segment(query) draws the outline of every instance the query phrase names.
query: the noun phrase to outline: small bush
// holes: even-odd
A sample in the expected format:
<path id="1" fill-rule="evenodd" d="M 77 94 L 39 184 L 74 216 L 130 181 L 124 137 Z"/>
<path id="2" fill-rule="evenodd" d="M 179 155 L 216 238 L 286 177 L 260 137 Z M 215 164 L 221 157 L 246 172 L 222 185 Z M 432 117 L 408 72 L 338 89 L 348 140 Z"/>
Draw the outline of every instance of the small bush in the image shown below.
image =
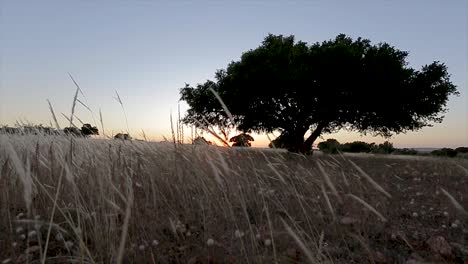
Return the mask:
<path id="1" fill-rule="evenodd" d="M 80 129 L 79 129 L 75 127 L 65 127 L 63 130 L 63 131 L 66 135 L 70 135 L 78 137 L 82 137 L 83 135 Z"/>
<path id="2" fill-rule="evenodd" d="M 419 152 L 414 149 L 410 148 L 405 148 L 401 149 L 395 149 L 392 153 L 392 154 L 399 155 L 417 155 L 418 153 Z"/>
<path id="3" fill-rule="evenodd" d="M 367 153 L 371 152 L 371 150 L 375 148 L 375 143 L 368 143 L 361 141 L 353 141 L 355 142 L 347 143 L 341 145 L 341 151 L 345 152 L 356 153 Z"/>
<path id="4" fill-rule="evenodd" d="M 115 139 L 126 140 L 130 140 L 133 138 L 128 134 L 119 133 L 115 135 L 114 138 Z"/>
<path id="5" fill-rule="evenodd" d="M 432 155 L 437 156 L 454 157 L 457 155 L 457 151 L 453 149 L 449 148 L 443 148 L 441 149 L 432 151 L 431 154 Z"/>
<path id="6" fill-rule="evenodd" d="M 336 139 L 327 139 L 326 141 L 322 142 L 321 141 L 318 145 L 319 150 L 323 152 L 323 153 L 332 154 L 337 154 L 341 145 L 340 144 Z"/>
<path id="7" fill-rule="evenodd" d="M 468 153 L 468 147 L 459 147 L 454 150 L 458 153 Z"/>
<path id="8" fill-rule="evenodd" d="M 385 154 L 389 154 L 395 151 L 395 148 L 394 148 L 392 143 L 388 141 L 383 142 L 385 143 L 380 144 L 372 149 L 372 153 Z"/>

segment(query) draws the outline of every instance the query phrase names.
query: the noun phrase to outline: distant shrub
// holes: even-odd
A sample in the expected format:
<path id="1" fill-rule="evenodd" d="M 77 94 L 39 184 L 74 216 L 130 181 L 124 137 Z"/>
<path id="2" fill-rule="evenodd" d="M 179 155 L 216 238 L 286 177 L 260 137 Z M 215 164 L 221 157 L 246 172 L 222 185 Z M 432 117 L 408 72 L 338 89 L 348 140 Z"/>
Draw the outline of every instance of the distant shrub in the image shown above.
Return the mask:
<path id="1" fill-rule="evenodd" d="M 79 129 L 75 127 L 65 127 L 63 130 L 63 131 L 66 135 L 70 135 L 74 136 L 79 137 L 83 136 L 82 131 Z"/>
<path id="2" fill-rule="evenodd" d="M 368 153 L 372 151 L 375 147 L 375 143 L 368 143 L 361 141 L 354 141 L 354 142 L 342 144 L 340 149 L 344 152 L 357 153 Z"/>
<path id="3" fill-rule="evenodd" d="M 115 135 L 114 138 L 115 139 L 127 140 L 131 140 L 133 138 L 128 134 L 119 133 Z"/>
<path id="4" fill-rule="evenodd" d="M 80 129 L 76 127 L 65 127 L 63 130 L 63 132 L 67 135 L 72 135 L 78 137 L 88 137 L 92 135 L 99 135 L 99 133 L 97 127 L 94 126 L 94 127 L 89 124 L 83 124 L 82 128 Z"/>
<path id="5" fill-rule="evenodd" d="M 458 153 L 468 153 L 468 147 L 459 147 L 454 150 Z"/>
<path id="6" fill-rule="evenodd" d="M 392 143 L 386 140 L 384 143 L 377 145 L 374 143 L 369 143 L 361 141 L 357 141 L 341 144 L 335 139 L 329 139 L 326 141 L 318 143 L 318 148 L 325 153 L 333 153 L 331 154 L 337 153 L 340 151 L 344 152 L 357 153 L 372 153 L 389 154 L 395 151 L 395 149 Z"/>
<path id="7" fill-rule="evenodd" d="M 335 139 L 326 139 L 328 140 L 319 143 L 318 146 L 319 150 L 323 152 L 323 153 L 332 154 L 337 154 L 340 148 L 340 143 Z"/>
<path id="8" fill-rule="evenodd" d="M 432 155 L 437 156 L 454 157 L 457 155 L 457 151 L 453 149 L 449 148 L 443 148 L 441 149 L 432 151 L 431 154 Z"/>
<path id="9" fill-rule="evenodd" d="M 392 153 L 392 154 L 399 155 L 417 155 L 418 153 L 418 151 L 414 149 L 410 148 L 405 148 L 401 149 L 395 149 Z"/>
<path id="10" fill-rule="evenodd" d="M 371 152 L 374 153 L 385 154 L 389 154 L 395 151 L 395 148 L 394 148 L 392 143 L 388 141 L 385 141 L 384 143 L 377 145 L 379 146 L 374 146 L 374 147 Z"/>
<path id="11" fill-rule="evenodd" d="M 82 129 L 81 127 L 81 132 L 84 136 L 99 135 L 99 133 L 97 127 L 93 126 L 89 124 L 83 124 Z"/>

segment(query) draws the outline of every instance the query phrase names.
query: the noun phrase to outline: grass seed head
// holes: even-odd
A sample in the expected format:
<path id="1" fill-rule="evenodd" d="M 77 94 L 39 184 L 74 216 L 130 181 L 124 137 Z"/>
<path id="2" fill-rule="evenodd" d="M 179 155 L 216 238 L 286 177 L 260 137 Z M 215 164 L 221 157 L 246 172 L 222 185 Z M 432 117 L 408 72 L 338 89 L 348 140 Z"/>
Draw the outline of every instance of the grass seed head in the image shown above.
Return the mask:
<path id="1" fill-rule="evenodd" d="M 209 246 L 213 246 L 214 244 L 214 240 L 211 238 L 210 237 L 207 241 L 207 245 Z"/>

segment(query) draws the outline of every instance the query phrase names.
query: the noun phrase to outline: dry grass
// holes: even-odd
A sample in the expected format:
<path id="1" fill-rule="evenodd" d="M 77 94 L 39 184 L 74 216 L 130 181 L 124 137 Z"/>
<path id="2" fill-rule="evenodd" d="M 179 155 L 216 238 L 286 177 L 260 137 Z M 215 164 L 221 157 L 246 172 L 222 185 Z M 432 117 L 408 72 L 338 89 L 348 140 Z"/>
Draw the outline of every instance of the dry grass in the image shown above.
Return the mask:
<path id="1" fill-rule="evenodd" d="M 465 215 L 468 202 L 468 178 L 465 174 L 468 161 L 429 158 L 413 159 L 394 159 L 383 156 L 365 157 L 302 156 L 283 152 L 222 148 L 218 147 L 132 141 L 73 138 L 61 136 L 0 135 L 0 262 L 12 263 L 211 263 L 373 263 L 383 256 L 388 263 L 402 263 L 416 253 L 424 259 L 448 262 L 468 261 L 468 256 L 454 247 L 452 256 L 437 256 L 424 244 L 430 236 L 440 235 L 462 247 L 468 246 L 468 223 Z"/>

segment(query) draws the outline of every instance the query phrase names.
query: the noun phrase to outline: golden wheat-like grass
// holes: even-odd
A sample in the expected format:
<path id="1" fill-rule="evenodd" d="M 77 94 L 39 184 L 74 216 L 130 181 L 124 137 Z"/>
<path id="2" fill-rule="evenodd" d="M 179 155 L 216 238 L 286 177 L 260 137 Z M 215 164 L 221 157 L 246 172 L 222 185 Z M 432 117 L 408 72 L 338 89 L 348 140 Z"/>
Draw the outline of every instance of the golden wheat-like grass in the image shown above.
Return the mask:
<path id="1" fill-rule="evenodd" d="M 345 155 L 338 159 L 330 156 L 304 156 L 273 150 L 269 151 L 192 145 L 176 145 L 172 142 L 146 142 L 67 137 L 63 135 L 0 135 L 0 249 L 0 260 L 10 259 L 16 261 L 22 258 L 32 262 L 73 261 L 87 263 L 205 263 L 209 262 L 262 263 L 343 263 L 367 261 L 374 246 L 372 237 L 391 237 L 389 226 L 404 227 L 399 218 L 415 191 L 406 187 L 419 188 L 421 182 L 414 182 L 411 167 L 430 168 L 441 173 L 427 178 L 439 182 L 443 194 L 438 197 L 428 196 L 423 200 L 432 199 L 445 211 L 466 212 L 462 205 L 467 191 L 463 184 L 456 184 L 456 180 L 465 179 L 456 166 L 446 167 L 444 161 L 391 160 L 401 165 L 383 166 L 390 162 L 385 158 L 350 158 Z M 367 247 L 359 249 L 351 243 L 357 231 Z M 349 226 L 336 220 L 344 217 L 354 220 Z M 362 209 L 369 210 L 373 214 L 363 214 Z M 374 221 L 374 214 L 382 221 Z M 461 159 L 458 164 L 466 166 Z"/>

